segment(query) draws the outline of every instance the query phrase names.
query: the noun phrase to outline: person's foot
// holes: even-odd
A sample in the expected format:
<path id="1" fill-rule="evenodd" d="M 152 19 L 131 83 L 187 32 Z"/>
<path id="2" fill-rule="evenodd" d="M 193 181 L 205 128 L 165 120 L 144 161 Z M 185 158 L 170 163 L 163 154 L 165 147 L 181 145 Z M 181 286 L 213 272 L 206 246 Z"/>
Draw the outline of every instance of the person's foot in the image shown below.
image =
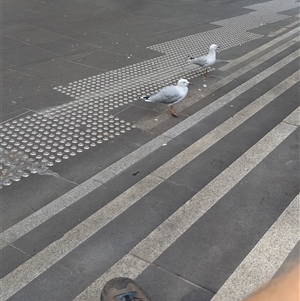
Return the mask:
<path id="1" fill-rule="evenodd" d="M 122 277 L 111 279 L 111 280 L 107 282 L 102 290 L 101 295 L 100 301 L 113 301 L 117 300 L 124 301 L 152 301 L 147 294 L 136 282 L 131 279 Z"/>

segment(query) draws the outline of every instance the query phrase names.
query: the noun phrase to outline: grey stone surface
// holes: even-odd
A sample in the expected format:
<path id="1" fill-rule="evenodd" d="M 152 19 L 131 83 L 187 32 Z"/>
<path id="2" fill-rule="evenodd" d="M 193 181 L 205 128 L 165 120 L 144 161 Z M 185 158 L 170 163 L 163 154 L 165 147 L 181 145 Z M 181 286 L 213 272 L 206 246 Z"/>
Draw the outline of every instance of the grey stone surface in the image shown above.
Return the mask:
<path id="1" fill-rule="evenodd" d="M 115 70 L 113 69 L 124 67 L 128 65 L 137 63 L 141 61 L 141 60 L 131 56 L 127 56 L 103 50 L 99 50 L 99 51 L 81 57 L 81 58 L 74 60 L 77 62 L 85 65 L 92 66 L 106 70 Z M 116 48 L 118 47 L 117 45 Z"/>
<path id="2" fill-rule="evenodd" d="M 69 190 L 75 187 L 74 183 L 69 182 L 64 179 L 46 175 L 43 176 L 39 175 L 33 175 L 32 178 L 23 178 L 21 182 L 14 183 L 15 185 L 7 187 L 1 192 L 2 210 L 1 218 L 2 220 L 2 230 L 5 230 L 47 204 L 57 197 Z"/>
<path id="3" fill-rule="evenodd" d="M 53 33 L 49 31 L 37 27 L 29 30 L 23 31 L 17 31 L 10 33 L 5 34 L 9 37 L 13 38 L 14 40 L 18 40 L 26 43 L 27 44 L 36 44 L 48 42 L 61 39 L 61 35 Z"/>
<path id="4" fill-rule="evenodd" d="M 184 280 L 179 276 L 171 273 L 156 266 L 150 265 L 141 275 L 137 277 L 137 281 L 148 293 L 153 300 L 160 300 L 171 301 L 175 300 L 186 301 L 208 301 L 212 299 L 213 293 Z"/>
<path id="5" fill-rule="evenodd" d="M 10 245 L 7 246 L 1 250 L 1 254 L 2 258 L 6 258 L 9 260 L 1 260 L 1 279 L 6 276 L 9 272 L 16 268 L 25 261 L 31 258 L 31 256 L 20 250 Z"/>
<path id="6" fill-rule="evenodd" d="M 91 177 L 96 175 L 112 164 L 116 161 L 122 158 L 132 151 L 134 151 L 137 147 L 123 142 L 116 139 L 108 143 L 103 143 L 100 148 L 95 147 L 91 147 L 89 151 L 89 156 L 87 157 L 85 153 L 78 154 L 74 157 L 72 157 L 67 160 L 60 165 L 53 166 L 52 170 L 57 173 L 62 177 L 79 184 Z M 94 179 L 99 180 L 100 182 L 104 182 L 101 178 L 96 176 Z M 114 175 L 117 170 L 111 171 Z M 123 170 L 122 165 L 119 169 Z M 84 165 L 82 165 L 82 161 L 84 161 Z"/>
<path id="7" fill-rule="evenodd" d="M 1 249 L 5 248 L 8 244 L 7 242 L 1 239 L 0 240 L 0 247 Z"/>
<path id="8" fill-rule="evenodd" d="M 26 45 L 18 48 L 7 49 L 2 51 L 2 59 L 7 62 L 14 65 L 19 66 L 25 65 L 30 63 L 42 61 L 49 59 L 51 59 L 57 57 L 57 54 L 55 54 L 49 51 L 44 50 L 35 46 L 30 45 Z"/>
<path id="9" fill-rule="evenodd" d="M 25 109 L 12 103 L 8 103 L 7 101 L 3 101 L 2 105 L 0 109 L 0 114 L 1 122 L 3 122 L 12 118 L 23 115 L 23 114 L 28 113 L 28 110 Z"/>
<path id="10" fill-rule="evenodd" d="M 300 260 L 300 240 L 295 246 L 292 251 L 288 256 L 276 273 L 275 272 L 274 278 L 284 275 L 290 271 Z"/>
<path id="11" fill-rule="evenodd" d="M 237 129 L 230 133 L 224 138 L 213 146 L 210 149 L 190 163 L 191 168 L 188 174 L 180 171 L 170 178 L 172 181 L 186 185 L 192 189 L 199 190 L 204 186 L 238 157 L 246 151 L 249 146 L 256 142 L 261 138 L 276 124 L 277 124 L 283 120 L 287 113 L 290 113 L 297 108 L 296 104 L 285 102 L 286 96 L 285 92 L 274 101 L 263 109 Z M 201 170 L 204 176 L 200 178 L 195 175 Z M 227 150 L 220 157 L 219 149 Z M 260 123 L 259 124 L 256 118 L 260 115 Z M 267 120 L 263 116 L 270 116 Z M 295 85 L 292 89 L 298 89 Z M 239 142 L 234 142 L 237 138 Z"/>
<path id="12" fill-rule="evenodd" d="M 17 39 L 14 39 L 8 36 L 3 36 L 1 35 L 2 42 L 1 46 L 1 50 L 5 50 L 12 49 L 24 46 L 27 44 Z"/>
<path id="13" fill-rule="evenodd" d="M 37 225 L 32 231 L 17 240 L 14 244 L 19 248 L 28 253 L 33 255 L 52 242 L 58 239 L 68 231 L 91 215 L 113 199 L 136 183 L 152 172 L 156 168 L 161 165 L 168 155 L 170 157 L 185 147 L 181 144 L 177 144 L 176 141 L 171 141 L 169 147 L 174 150 L 171 151 L 166 147 L 161 148 L 160 150 L 152 154 L 150 158 L 144 159 L 125 170 L 120 174 L 118 178 L 112 178 L 109 182 L 102 184 L 96 182 L 94 186 L 85 184 L 85 188 L 91 188 L 84 196 L 83 188 L 75 188 L 72 194 L 67 194 L 59 198 L 61 202 L 54 203 L 52 211 L 49 204 L 49 215 L 56 211 L 56 215 L 50 218 L 41 225 Z M 4 237 L 10 241 L 14 238 L 13 233 L 9 236 L 6 232 Z M 40 212 L 41 218 L 46 215 L 46 207 Z M 28 227 L 34 226 L 34 221 L 28 220 Z M 146 186 L 143 190 L 147 190 Z M 63 210 L 65 205 L 67 208 Z M 23 224 L 22 228 L 26 227 Z"/>
<path id="14" fill-rule="evenodd" d="M 292 201 L 267 232 L 246 257 L 213 298 L 212 301 L 225 301 L 229 299 L 236 301 L 243 299 L 250 294 L 270 281 L 278 269 L 280 269 L 280 265 L 288 255 L 292 253 L 294 248 L 299 240 L 298 214 L 299 212 L 299 193 Z M 277 248 L 273 248 L 275 244 Z"/>
<path id="15" fill-rule="evenodd" d="M 165 182 L 145 197 L 140 200 L 136 205 L 131 207 L 83 243 L 68 256 L 62 259 L 20 291 L 20 292 L 14 295 L 14 299 L 19 300 L 24 299 L 24 294 L 28 295 L 31 300 L 38 300 L 42 294 L 61 300 L 74 298 L 78 293 L 100 273 L 105 271 L 110 265 L 114 263 L 129 251 L 134 245 L 167 217 L 171 213 L 184 203 L 193 193 L 187 189 L 173 184 Z M 24 270 L 27 279 L 33 277 L 43 268 L 39 263 L 39 259 L 32 262 L 32 270 L 28 273 Z M 53 247 L 46 251 L 50 258 L 41 258 L 43 262 L 42 266 L 47 266 L 47 260 L 51 261 L 58 255 L 52 252 L 57 248 Z M 33 293 L 44 279 L 52 279 L 50 284 L 39 289 L 39 294 Z M 61 287 L 58 294 L 50 288 L 55 284 Z M 175 191 L 177 197 L 171 197 Z M 69 289 L 74 286 L 76 282 L 76 289 Z M 118 227 L 122 223 L 122 230 Z M 139 213 L 144 211 L 144 215 Z M 78 235 L 82 235 L 79 230 Z M 64 284 L 62 288 L 62 281 Z"/>
<path id="16" fill-rule="evenodd" d="M 1 71 L 4 70 L 8 69 L 12 67 L 13 67 L 13 65 L 6 62 L 3 62 L 1 59 L 0 64 Z"/>
<path id="17" fill-rule="evenodd" d="M 48 107 L 57 105 L 69 101 L 69 98 L 62 94 L 58 94 L 53 88 L 55 84 L 44 79 L 37 77 L 32 76 L 25 73 L 21 73 L 13 70 L 4 70 L 2 76 L 2 81 L 3 85 L 2 92 L 2 98 L 6 103 L 16 105 L 20 108 L 29 110 L 40 111 L 40 110 Z"/>
<path id="18" fill-rule="evenodd" d="M 49 51 L 56 53 L 63 56 L 67 56 L 71 55 L 75 53 L 79 53 L 91 50 L 91 49 L 95 49 L 99 48 L 95 46 L 81 41 L 80 40 L 67 37 L 60 37 L 60 39 L 48 42 L 38 43 L 37 46 Z"/>
<path id="19" fill-rule="evenodd" d="M 17 292 L 10 300 L 72 300 L 100 277 L 102 286 L 106 276 L 118 274 L 118 266 L 103 276 L 108 269 L 182 205 L 275 126 L 284 120 L 278 140 L 299 125 L 296 117 L 283 120 L 298 106 L 299 92 L 295 85 L 237 129 L 166 181 L 160 177 L 152 177 L 164 183 L 151 190 L 152 181 L 134 186 L 170 159 L 225 121 L 231 119 L 239 111 L 295 72 L 298 68 L 297 57 L 288 63 L 276 64 L 282 59 L 299 48 L 291 39 L 298 37 L 298 31 L 283 39 L 278 35 L 278 42 L 260 52 L 260 47 L 274 38 L 264 36 L 295 21 L 296 9 L 289 9 L 286 16 L 271 12 L 267 17 L 277 22 L 248 29 L 239 36 L 238 27 L 229 28 L 242 40 L 229 49 L 221 49 L 218 59 L 231 61 L 251 51 L 257 51 L 254 56 L 225 71 L 219 69 L 225 62 L 216 65 L 208 80 L 203 81 L 199 72 L 192 81 L 194 85 L 190 90 L 190 98 L 180 104 L 180 118 L 169 116 L 164 106 L 157 107 L 137 101 L 110 110 L 108 114 L 116 114 L 126 122 L 135 123 L 139 126 L 51 166 L 60 177 L 33 175 L 2 189 L 1 199 L 5 213 L 1 216 L 5 229 L 25 219 L 17 228 L 10 228 L 10 237 L 15 245 L 7 246 L 4 238 L 5 273 L 13 272 L 5 281 L 8 289 Z M 73 103 L 74 96 L 63 94 L 52 88 L 71 84 L 76 81 L 82 104 L 91 102 L 92 93 L 83 91 L 78 82 L 103 88 L 109 81 L 111 90 L 101 90 L 111 101 L 122 97 L 132 100 L 138 92 L 145 93 L 162 85 L 163 75 L 153 71 L 170 72 L 170 84 L 182 75 L 183 70 L 173 70 L 162 58 L 166 57 L 162 49 L 170 41 L 166 52 L 177 53 L 185 62 L 187 46 L 194 56 L 208 44 L 214 42 L 208 32 L 218 33 L 224 19 L 240 16 L 243 25 L 248 25 L 248 14 L 255 11 L 253 7 L 246 8 L 250 1 L 153 1 L 116 0 L 58 1 L 3 0 L 2 12 L 2 91 L 3 101 L 1 121 L 9 120 L 11 126 L 23 116 L 28 116 L 35 112 L 42 114 L 54 106 L 59 116 L 68 119 L 58 111 L 71 108 L 58 105 Z M 128 268 L 127 275 L 138 276 L 138 280 L 155 298 L 191 300 L 210 300 L 212 296 L 204 287 L 216 290 L 289 203 L 295 194 L 297 137 L 295 132 L 252 172 L 226 195 L 160 257 L 155 264 L 142 273 L 148 264 L 139 259 L 143 264 Z M 141 64 L 150 59 L 164 67 L 149 64 L 148 72 L 142 75 L 135 73 L 135 63 Z M 236 165 L 236 173 L 244 174 L 244 163 L 255 163 L 260 154 L 252 154 Z M 117 206 L 110 208 L 105 216 L 94 214 L 121 194 Z M 100 288 L 95 286 L 82 300 L 89 301 L 98 298 Z M 242 92 L 241 85 L 270 67 L 274 68 L 249 82 L 249 90 Z M 144 196 L 114 220 L 109 218 L 139 198 L 139 194 Z M 229 173 L 221 184 L 228 188 L 235 181 Z M 91 237 L 76 248 L 77 240 L 91 233 Z M 123 260 L 120 264 L 120 273 L 126 273 L 126 262 L 136 262 Z M 214 197 L 214 191 L 207 189 L 204 195 L 209 200 Z M 202 269 L 195 269 L 195 258 L 204 265 Z M 258 147 L 259 152 L 268 152 L 270 145 Z M 219 105 L 207 107 L 225 94 Z M 50 244 L 55 244 L 61 238 L 62 245 L 47 249 Z M 207 110 L 207 116 L 200 113 L 188 118 L 202 109 Z M 32 265 L 26 265 L 29 259 L 27 253 L 34 258 Z M 213 36 L 225 44 L 224 35 Z M 182 233 L 180 229 L 170 235 L 170 239 Z M 268 2 L 260 0 L 254 0 L 251 5 Z M 192 211 L 186 222 L 197 216 Z M 195 35 L 195 40 L 185 39 L 188 35 Z M 268 178 L 262 186 L 259 178 Z M 243 73 L 234 73 L 243 66 Z M 34 280 L 19 291 L 29 280 Z M 162 76 L 152 85 L 156 76 Z M 82 222 L 90 218 L 88 225 Z M 239 91 L 230 92 L 239 86 Z M 82 224 L 82 229 L 73 229 Z M 20 273 L 15 270 L 19 265 Z"/>
<path id="20" fill-rule="evenodd" d="M 78 74 L 89 76 L 95 75 L 99 74 L 102 70 L 91 66 L 87 66 L 63 59 L 57 58 L 58 59 L 48 60 L 43 62 L 31 64 L 24 66 L 14 68 L 14 70 L 23 74 L 29 74 L 37 78 L 46 80 L 52 82 L 56 84 L 67 84 L 72 81 L 79 80 L 80 78 Z M 55 92 L 54 90 L 50 92 Z"/>
<path id="21" fill-rule="evenodd" d="M 299 175 L 297 171 L 299 166 L 297 160 L 297 150 L 299 146 L 295 140 L 295 132 L 253 170 L 234 188 L 227 194 L 183 235 L 163 254 L 154 262 L 159 266 L 183 277 L 201 286 L 216 292 L 265 232 L 279 216 L 280 212 L 286 208 L 298 192 L 296 186 Z M 197 263 L 198 269 L 191 268 Z M 291 160 L 291 165 L 285 164 Z M 209 254 L 209 256 L 200 256 L 204 254 Z M 193 247 L 186 248 L 187 244 Z M 184 259 L 181 254 L 185 254 Z"/>

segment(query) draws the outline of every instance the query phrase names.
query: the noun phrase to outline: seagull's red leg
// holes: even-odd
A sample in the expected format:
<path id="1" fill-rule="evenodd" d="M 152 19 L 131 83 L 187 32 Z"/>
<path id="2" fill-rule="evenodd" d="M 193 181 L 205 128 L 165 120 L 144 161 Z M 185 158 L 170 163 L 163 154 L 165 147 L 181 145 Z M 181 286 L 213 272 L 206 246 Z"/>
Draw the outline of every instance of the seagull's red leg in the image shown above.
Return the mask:
<path id="1" fill-rule="evenodd" d="M 174 111 L 172 107 L 173 106 L 169 106 L 166 108 L 170 111 L 171 115 L 172 115 L 176 117 L 177 117 L 180 115 Z"/>

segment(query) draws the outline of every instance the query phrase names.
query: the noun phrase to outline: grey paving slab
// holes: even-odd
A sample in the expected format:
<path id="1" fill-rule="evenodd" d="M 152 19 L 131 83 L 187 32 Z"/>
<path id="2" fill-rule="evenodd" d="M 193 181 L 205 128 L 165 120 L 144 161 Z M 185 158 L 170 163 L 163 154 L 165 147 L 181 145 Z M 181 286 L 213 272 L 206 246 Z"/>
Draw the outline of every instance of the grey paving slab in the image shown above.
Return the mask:
<path id="1" fill-rule="evenodd" d="M 1 258 L 14 258 L 14 260 L 12 261 L 1 260 L 1 275 L 0 277 L 2 278 L 6 275 L 13 269 L 17 267 L 22 263 L 32 257 L 29 255 L 11 246 L 8 246 L 1 250 Z"/>
<path id="2" fill-rule="evenodd" d="M 58 55 L 54 53 L 40 48 L 32 45 L 31 46 L 27 45 L 29 46 L 24 46 L 22 47 L 4 50 L 2 52 L 2 59 L 7 62 L 14 65 L 19 66 L 26 65 L 32 63 L 46 60 L 54 58 L 58 56 Z"/>
<path id="3" fill-rule="evenodd" d="M 170 183 L 163 183 L 159 188 L 153 191 L 137 203 L 135 206 L 131 207 L 120 216 L 98 232 L 72 252 L 44 273 L 34 280 L 11 298 L 13 300 L 21 300 L 26 294 L 32 300 L 38 300 L 42 294 L 56 298 L 56 300 L 70 300 L 76 296 L 85 286 L 104 272 L 111 264 L 115 262 L 128 252 L 133 246 L 158 225 L 170 214 L 183 204 L 194 193 L 189 190 Z M 40 286 L 41 281 L 45 281 L 45 279 L 51 279 L 51 285 Z M 53 285 L 57 285 L 60 294 L 53 293 Z M 139 214 L 144 211 L 147 214 Z M 122 229 L 119 228 L 120 224 L 122 224 Z M 176 192 L 176 196 L 172 195 Z M 37 290 L 38 292 L 32 293 Z"/>
<path id="4" fill-rule="evenodd" d="M 299 15 L 299 11 L 296 7 L 296 9 L 292 9 L 283 11 L 282 13 L 286 15 L 291 15 L 289 16 L 297 17 L 298 13 Z"/>
<path id="5" fill-rule="evenodd" d="M 2 2 L 14 6 L 26 8 L 26 9 L 41 13 L 42 13 L 48 10 L 49 9 L 53 8 L 53 5 L 49 4 L 45 2 L 34 1 L 22 0 L 14 0 L 10 1 L 6 0 L 3 0 Z"/>
<path id="6" fill-rule="evenodd" d="M 13 70 L 21 73 L 22 74 L 31 75 L 37 78 L 49 81 L 55 83 L 55 85 L 60 84 L 60 85 L 67 84 L 73 81 L 83 79 L 81 78 L 96 75 L 104 71 L 100 69 L 90 66 L 83 65 L 72 61 L 68 61 L 64 59 L 58 58 L 57 59 L 49 60 L 43 62 L 35 63 L 28 65 L 14 68 Z M 54 93 L 55 94 L 60 97 L 60 93 L 53 91 L 54 86 L 50 83 L 48 83 L 53 98 Z M 70 101 L 75 100 L 70 97 L 66 97 Z M 45 89 L 47 84 L 45 83 Z"/>
<path id="7" fill-rule="evenodd" d="M 0 110 L 1 114 L 0 112 L 1 123 L 15 117 L 20 116 L 25 113 L 29 111 L 25 109 L 16 105 L 9 103 L 6 101 L 2 101 L 2 104 Z"/>
<path id="8" fill-rule="evenodd" d="M 103 49 L 114 52 L 120 54 L 121 54 L 127 57 L 133 56 L 133 57 L 141 59 L 150 59 L 164 54 L 159 53 L 156 51 L 149 49 L 145 48 L 147 47 L 146 43 L 143 42 L 143 40 L 138 40 L 134 42 L 132 41 L 123 43 L 119 45 L 113 44 L 107 44 L 103 45 Z"/>
<path id="9" fill-rule="evenodd" d="M 187 15 L 187 12 L 183 12 L 183 11 L 179 9 L 175 6 L 160 4 L 155 4 L 157 5 L 153 5 L 149 10 L 142 12 L 138 12 L 139 16 L 149 16 L 153 18 L 155 20 L 162 20 L 167 17 L 171 16 L 178 17 L 183 15 Z"/>
<path id="10" fill-rule="evenodd" d="M 294 132 L 275 150 L 253 170 L 235 187 L 216 204 L 165 252 L 154 262 L 159 266 L 190 281 L 216 292 L 242 260 L 298 193 L 297 184 L 299 177 L 297 170 L 299 166 L 297 155 L 299 145 L 297 139 L 297 133 Z"/>
<path id="11" fill-rule="evenodd" d="M 209 1 L 211 2 L 206 1 L 205 5 L 207 10 L 213 9 L 214 11 L 216 8 L 220 9 L 220 4 L 224 4 L 224 5 L 221 6 L 224 11 L 225 13 L 226 11 L 226 17 L 229 17 L 236 12 L 233 11 L 238 10 L 240 14 L 248 13 L 250 9 L 244 8 L 250 3 L 246 0 L 242 0 L 242 1 L 231 3 L 231 5 L 227 5 L 223 2 L 215 1 Z M 189 11 L 193 10 L 193 8 L 197 9 L 201 9 L 204 5 L 202 3 L 195 0 L 193 0 L 186 3 L 182 3 L 181 1 L 177 2 L 177 8 L 181 8 L 180 9 Z M 253 0 L 252 2 L 251 0 L 251 5 L 256 3 L 260 3 L 263 1 L 257 0 Z M 165 2 L 171 2 L 171 0 L 169 0 Z M 157 2 L 157 0 L 154 1 Z M 228 4 L 228 2 L 225 3 Z"/>
<path id="12" fill-rule="evenodd" d="M 88 43 L 92 45 L 100 46 L 101 48 L 106 46 L 107 45 L 115 45 L 115 48 L 119 48 L 116 45 L 129 41 L 127 35 L 124 36 L 106 32 L 98 31 L 100 32 L 88 33 L 89 32 L 73 37 L 74 39 Z"/>
<path id="13" fill-rule="evenodd" d="M 110 50 L 115 51 L 119 53 L 132 54 L 137 57 L 140 57 L 145 59 L 158 56 L 163 54 L 147 48 L 149 46 L 153 45 L 159 41 L 164 42 L 164 41 L 179 38 L 183 36 L 188 35 L 194 34 L 208 30 L 219 27 L 211 24 L 204 24 L 191 26 L 183 28 L 176 25 L 172 25 L 164 26 L 164 22 L 156 21 L 156 19 L 154 23 L 153 21 L 147 23 L 139 24 L 137 29 L 133 29 L 132 27 L 124 26 L 114 29 L 110 29 L 110 32 L 118 32 L 118 33 L 129 37 L 133 40 L 126 43 L 122 43 L 121 47 L 115 47 L 115 45 L 103 45 L 104 48 Z M 147 32 L 156 30 L 155 35 L 154 32 L 151 35 Z"/>
<path id="14" fill-rule="evenodd" d="M 103 0 L 105 1 L 101 1 L 101 7 L 104 7 L 114 11 L 122 11 L 128 13 L 138 13 L 147 10 L 149 10 L 153 5 L 151 2 L 143 0 L 137 3 L 136 1 L 130 0 L 126 0 L 122 2 L 120 1 L 116 1 L 112 2 L 108 0 Z"/>
<path id="15" fill-rule="evenodd" d="M 29 24 L 25 22 L 19 21 L 19 22 L 12 20 L 5 22 L 4 23 L 2 26 L 2 35 L 11 34 L 20 32 L 24 32 L 33 30 L 37 29 L 37 27 L 33 25 Z"/>
<path id="16" fill-rule="evenodd" d="M 141 131 L 142 130 L 136 129 L 135 128 L 128 131 L 126 132 L 119 136 L 118 136 L 117 140 L 128 144 L 136 147 L 140 147 L 144 145 L 153 139 L 155 136 L 150 133 Z"/>
<path id="17" fill-rule="evenodd" d="M 62 58 L 68 61 L 74 61 L 83 57 L 89 54 L 94 54 L 92 53 L 99 52 L 97 51 L 101 48 L 99 47 L 95 47 L 95 48 L 88 50 L 80 52 L 73 54 L 68 54 L 63 56 Z M 92 47 L 94 47 L 93 45 Z"/>
<path id="18" fill-rule="evenodd" d="M 58 11 L 60 19 L 60 23 L 56 22 L 51 13 L 45 18 L 45 16 L 40 17 L 26 20 L 27 23 L 36 25 L 36 26 L 47 30 L 56 33 L 66 36 L 70 37 L 75 36 L 89 32 L 95 32 L 99 31 L 99 28 L 109 28 L 112 26 L 113 22 L 102 19 L 98 20 L 97 18 L 91 18 L 81 15 L 81 11 L 77 11 L 75 15 L 70 15 L 68 11 L 67 13 L 64 9 L 61 14 L 59 10 Z M 75 18 L 76 22 L 73 22 Z"/>
<path id="19" fill-rule="evenodd" d="M 33 28 L 30 30 L 19 31 L 10 33 L 6 33 L 7 36 L 26 43 L 29 44 L 35 44 L 48 42 L 56 40 L 60 40 L 62 37 L 61 35 L 36 27 L 38 28 Z"/>
<path id="20" fill-rule="evenodd" d="M 1 46 L 1 50 L 4 50 L 16 48 L 24 46 L 26 46 L 26 43 L 24 43 L 16 39 L 8 37 L 9 36 L 2 36 L 1 34 L 1 42 L 2 40 Z"/>
<path id="21" fill-rule="evenodd" d="M 11 186 L 6 187 L 1 191 L 2 211 L 1 220 L 2 218 L 2 230 L 5 230 L 50 202 L 62 194 L 76 186 L 74 183 L 71 183 L 63 179 L 52 176 L 44 175 L 33 175 L 29 178 L 25 178 Z"/>
<path id="22" fill-rule="evenodd" d="M 11 69 L 9 68 L 13 67 L 13 65 L 1 60 L 0 61 L 0 65 L 1 71 L 8 69 Z"/>
<path id="23" fill-rule="evenodd" d="M 65 102 L 69 102 L 70 98 L 63 94 L 58 94 L 53 88 L 57 85 L 53 83 L 46 80 L 23 73 L 18 72 L 11 70 L 5 70 L 2 74 L 2 81 L 3 85 L 2 92 L 2 96 L 3 100 L 9 104 L 16 105 L 20 107 L 36 111 L 52 106 L 58 105 Z"/>
<path id="24" fill-rule="evenodd" d="M 81 52 L 90 51 L 88 50 L 98 48 L 94 46 L 83 42 L 78 40 L 67 37 L 65 37 L 58 40 L 37 44 L 37 46 L 46 50 L 59 54 L 63 56 Z"/>
<path id="25" fill-rule="evenodd" d="M 162 134 L 168 130 L 172 127 L 178 125 L 179 122 L 181 122 L 186 119 L 190 115 L 180 112 L 178 117 L 177 118 L 171 115 L 170 113 L 164 105 L 159 105 L 158 108 L 155 104 L 155 106 L 152 110 L 149 110 L 151 114 L 147 113 L 149 112 L 147 111 L 144 116 L 145 116 L 144 119 L 149 118 L 155 112 L 154 118 L 151 119 L 154 120 L 154 128 L 151 128 L 150 132 L 154 134 Z M 143 125 L 143 121 L 141 120 L 137 122 L 139 126 Z M 159 120 L 163 117 L 161 116 L 165 117 L 166 121 L 162 122 Z M 173 110 L 177 111 L 177 109 L 175 105 Z M 159 125 L 155 126 L 155 124 L 156 123 Z"/>
<path id="26" fill-rule="evenodd" d="M 144 29 L 148 30 L 155 33 L 166 32 L 170 31 L 179 30 L 181 26 L 177 26 L 173 24 L 169 24 L 169 23 L 158 20 L 157 19 L 154 23 L 152 20 L 141 24 L 140 27 Z"/>
<path id="27" fill-rule="evenodd" d="M 83 56 L 80 58 L 75 60 L 76 62 L 89 66 L 91 66 L 99 68 L 106 70 L 111 70 L 140 62 L 141 60 L 134 57 L 129 57 L 112 52 L 103 50 L 99 50 L 99 51 Z M 127 60 L 123 61 L 125 57 Z"/>
<path id="28" fill-rule="evenodd" d="M 142 274 L 138 276 L 136 280 L 143 288 L 149 295 L 153 300 L 158 300 L 171 301 L 175 300 L 186 301 L 209 301 L 213 297 L 213 293 L 184 280 L 177 275 L 171 273 L 156 266 L 152 265 L 145 270 Z"/>
<path id="29" fill-rule="evenodd" d="M 143 101 L 139 102 L 136 102 L 132 105 L 124 106 L 119 108 L 119 110 L 113 110 L 112 113 L 124 120 L 132 120 L 133 124 L 137 122 L 137 121 L 141 122 L 144 118 L 146 122 L 150 115 L 153 119 L 153 117 L 157 116 L 158 112 L 149 106 L 148 105 L 148 109 Z M 137 105 L 135 104 L 141 104 L 141 107 Z"/>
<path id="30" fill-rule="evenodd" d="M 179 29 L 176 29 L 178 25 L 174 25 L 174 30 L 163 31 L 158 33 L 157 34 L 148 36 L 138 40 L 140 44 L 145 44 L 146 46 L 150 46 L 154 44 L 161 43 L 175 39 L 180 38 L 184 36 L 195 34 L 201 32 L 220 27 L 213 24 L 207 23 L 202 24 L 194 23 L 193 25 L 180 27 Z"/>
<path id="31" fill-rule="evenodd" d="M 208 18 L 207 14 L 203 11 L 199 12 L 189 12 L 191 13 L 185 12 L 185 17 L 183 18 L 179 18 L 175 16 L 169 17 L 169 15 L 162 18 L 162 21 L 174 25 L 174 26 L 185 27 L 191 26 L 195 24 L 200 24 L 204 22 L 207 22 L 209 18 Z"/>
<path id="32" fill-rule="evenodd" d="M 5 23 L 6 20 L 13 21 L 25 21 L 29 18 L 33 18 L 38 16 L 39 14 L 36 12 L 28 10 L 25 9 L 27 8 L 12 5 L 9 3 L 3 3 L 2 6 L 2 19 Z"/>

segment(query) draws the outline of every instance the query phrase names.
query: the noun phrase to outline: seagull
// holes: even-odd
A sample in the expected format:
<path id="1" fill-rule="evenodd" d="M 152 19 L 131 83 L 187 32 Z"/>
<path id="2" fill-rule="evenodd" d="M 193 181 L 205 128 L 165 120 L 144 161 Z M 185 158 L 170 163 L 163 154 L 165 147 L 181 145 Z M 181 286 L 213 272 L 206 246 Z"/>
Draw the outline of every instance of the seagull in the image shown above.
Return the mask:
<path id="1" fill-rule="evenodd" d="M 143 97 L 143 99 L 147 102 L 155 102 L 167 104 L 167 108 L 173 116 L 177 117 L 180 115 L 173 110 L 173 105 L 179 102 L 186 97 L 186 96 L 188 92 L 188 85 L 191 84 L 188 80 L 184 79 L 180 79 L 175 87 L 174 85 L 164 87 L 158 92 L 152 95 Z"/>
<path id="2" fill-rule="evenodd" d="M 205 56 L 198 57 L 196 58 L 188 57 L 190 62 L 194 64 L 198 65 L 205 68 L 205 73 L 203 77 L 203 79 L 206 79 L 208 76 L 207 71 L 207 67 L 209 67 L 216 63 L 216 49 L 219 47 L 215 44 L 212 44 L 209 49 L 209 53 Z"/>

